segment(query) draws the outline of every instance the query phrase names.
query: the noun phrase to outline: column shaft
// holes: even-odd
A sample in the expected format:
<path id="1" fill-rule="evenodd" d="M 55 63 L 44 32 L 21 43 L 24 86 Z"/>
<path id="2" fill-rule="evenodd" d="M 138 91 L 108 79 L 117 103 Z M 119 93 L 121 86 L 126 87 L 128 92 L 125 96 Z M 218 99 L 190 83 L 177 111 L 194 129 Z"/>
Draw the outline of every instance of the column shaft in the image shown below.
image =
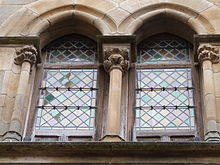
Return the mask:
<path id="1" fill-rule="evenodd" d="M 108 107 L 106 124 L 104 137 L 101 138 L 102 141 L 124 141 L 120 134 L 121 132 L 121 114 L 122 86 L 122 80 L 123 74 L 128 68 L 128 63 L 129 65 L 128 58 L 128 50 L 126 49 L 112 48 L 105 50 L 105 60 L 103 64 L 105 69 L 109 74 L 110 75 L 109 90 Z"/>
<path id="2" fill-rule="evenodd" d="M 204 100 L 205 120 L 205 131 L 204 129 L 205 135 L 205 140 L 208 141 L 219 141 L 220 139 L 220 135 L 217 128 L 217 120 L 216 122 L 217 116 L 217 112 L 215 94 L 213 67 L 212 68 L 213 64 L 215 64 L 219 63 L 219 52 L 216 48 L 209 44 L 203 44 L 199 46 L 198 51 L 198 58 L 202 65 L 203 71 L 203 92 Z"/>
<path id="3" fill-rule="evenodd" d="M 14 107 L 11 119 L 10 127 L 9 128 L 9 132 L 11 132 L 11 134 L 7 134 L 9 135 L 4 138 L 4 141 L 21 141 L 23 122 L 23 111 L 26 92 L 26 91 L 28 84 L 30 72 L 31 65 L 29 62 L 25 62 L 21 64 L 23 65 L 22 66 L 19 81 L 18 85 L 17 94 L 16 94 Z M 14 135 L 15 134 L 17 135 Z"/>
<path id="4" fill-rule="evenodd" d="M 120 112 L 121 104 L 121 98 L 122 80 L 122 72 L 121 70 L 116 68 L 117 69 L 112 69 L 110 72 L 110 80 L 109 91 L 112 91 L 109 93 L 108 110 L 108 114 L 107 127 L 106 134 L 109 135 L 119 135 L 120 131 L 120 116 L 121 110 Z"/>
<path id="5" fill-rule="evenodd" d="M 31 45 L 26 45 L 21 49 L 16 52 L 17 56 L 14 59 L 14 63 L 17 65 L 21 65 L 21 71 L 19 80 L 18 85 L 17 92 L 15 97 L 15 101 L 13 111 L 11 118 L 11 122 L 9 128 L 9 129 L 5 134 L 3 138 L 3 141 L 21 141 L 22 139 L 22 135 L 23 129 L 22 131 L 24 121 L 23 120 L 25 115 L 24 110 L 24 106 L 26 93 L 27 91 L 30 74 L 31 66 L 36 63 L 36 59 L 37 51 L 35 47 Z"/>
<path id="6" fill-rule="evenodd" d="M 204 100 L 207 120 L 216 120 L 216 107 L 214 89 L 214 80 L 212 68 L 212 62 L 207 60 L 203 62 L 203 66 L 204 88 Z"/>

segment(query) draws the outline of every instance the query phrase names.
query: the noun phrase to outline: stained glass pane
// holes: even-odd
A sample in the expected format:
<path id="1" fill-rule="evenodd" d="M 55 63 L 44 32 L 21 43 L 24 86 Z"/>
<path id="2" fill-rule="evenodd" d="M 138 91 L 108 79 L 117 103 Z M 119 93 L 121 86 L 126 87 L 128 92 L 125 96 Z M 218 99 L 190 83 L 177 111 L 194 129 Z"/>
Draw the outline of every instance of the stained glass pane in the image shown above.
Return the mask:
<path id="1" fill-rule="evenodd" d="M 167 130 L 186 129 L 194 129 L 195 125 L 194 120 L 194 109 L 192 108 L 181 108 L 173 109 L 175 108 L 157 109 L 153 109 L 148 108 L 144 109 L 136 109 L 136 129 L 139 130 Z"/>
<path id="2" fill-rule="evenodd" d="M 96 99 L 96 85 L 97 69 L 44 69 L 44 79 L 42 83 L 41 92 L 38 108 L 36 127 L 36 129 L 65 129 L 88 130 L 93 129 L 94 123 Z"/>
<path id="3" fill-rule="evenodd" d="M 192 86 L 191 73 L 191 69 L 189 68 L 185 68 L 181 69 L 141 69 L 137 70 L 138 84 L 139 88 L 148 88 L 153 87 L 151 88 L 172 87 L 190 87 Z"/>
<path id="4" fill-rule="evenodd" d="M 191 76 L 191 68 L 183 68 L 181 69 L 141 69 L 137 70 L 137 76 L 138 80 L 137 84 L 136 103 L 136 130 L 156 130 L 179 129 L 194 129 L 194 113 L 193 92 Z"/>
<path id="5" fill-rule="evenodd" d="M 97 71 L 94 69 L 52 69 L 45 69 L 44 72 L 44 79 L 42 85 L 42 87 L 53 87 L 51 88 L 60 87 L 64 87 L 69 88 L 67 87 L 76 88 L 87 88 L 96 87 L 96 83 Z"/>
<path id="6" fill-rule="evenodd" d="M 52 45 L 48 50 L 47 63 L 55 64 L 64 63 L 91 63 L 95 62 L 96 48 L 95 44 L 92 42 L 77 40 L 79 41 L 76 40 L 72 41 L 64 41 L 58 42 Z"/>
<path id="7" fill-rule="evenodd" d="M 82 108 L 78 109 L 75 107 L 71 107 L 67 109 L 46 107 L 45 109 L 39 108 L 38 111 L 36 126 L 36 129 L 46 130 L 51 129 L 65 129 L 84 130 L 89 130 L 93 129 L 94 126 L 95 110 L 87 107 L 80 107 Z"/>
<path id="8" fill-rule="evenodd" d="M 175 63 L 190 62 L 190 59 L 191 49 L 188 43 L 189 42 L 187 42 L 183 40 L 160 40 L 158 41 L 152 41 L 144 42 L 140 45 L 139 50 L 140 50 L 140 54 L 138 57 L 138 63 Z"/>

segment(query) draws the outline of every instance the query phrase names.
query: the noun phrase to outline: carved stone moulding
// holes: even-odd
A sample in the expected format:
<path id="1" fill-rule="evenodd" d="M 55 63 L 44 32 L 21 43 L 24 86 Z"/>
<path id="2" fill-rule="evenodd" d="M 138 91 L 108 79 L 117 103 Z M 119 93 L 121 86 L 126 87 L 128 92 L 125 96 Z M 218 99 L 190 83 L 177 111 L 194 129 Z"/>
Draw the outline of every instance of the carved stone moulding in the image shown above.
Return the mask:
<path id="1" fill-rule="evenodd" d="M 198 54 L 198 58 L 201 63 L 202 63 L 207 60 L 211 61 L 214 65 L 215 64 L 219 63 L 220 59 L 219 54 L 218 56 L 219 52 L 219 49 L 209 44 L 204 44 L 200 45 L 197 52 Z"/>
<path id="2" fill-rule="evenodd" d="M 16 50 L 16 55 L 18 55 L 14 58 L 14 62 L 16 65 L 20 65 L 24 62 L 28 62 L 32 65 L 31 66 L 36 63 L 37 59 L 37 53 L 38 53 L 36 48 L 32 45 L 25 45 L 25 46 L 17 51 Z"/>
<path id="3" fill-rule="evenodd" d="M 107 72 L 110 72 L 112 69 L 117 68 L 121 70 L 123 71 L 121 72 L 125 72 L 128 68 L 129 64 L 129 50 L 125 48 L 107 48 L 105 49 L 104 50 L 104 64 L 103 62 L 104 67 Z"/>

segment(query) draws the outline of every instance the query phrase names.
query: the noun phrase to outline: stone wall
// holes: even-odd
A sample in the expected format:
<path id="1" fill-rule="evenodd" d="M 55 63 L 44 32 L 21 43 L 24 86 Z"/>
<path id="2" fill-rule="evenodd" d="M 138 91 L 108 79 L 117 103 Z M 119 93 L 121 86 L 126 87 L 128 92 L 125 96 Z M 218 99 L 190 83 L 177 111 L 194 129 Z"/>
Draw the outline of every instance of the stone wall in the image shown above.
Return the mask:
<path id="1" fill-rule="evenodd" d="M 193 43 L 193 34 L 211 35 L 220 33 L 220 8 L 218 0 L 134 0 L 43 0 L 0 0 L 0 36 L 5 38 L 10 37 L 25 37 L 36 36 L 40 38 L 40 42 L 37 46 L 42 48 L 51 41 L 62 36 L 73 32 L 83 34 L 95 39 L 97 35 L 106 35 L 110 36 L 117 35 L 136 35 L 137 41 L 138 42 L 147 37 L 154 34 L 164 32 L 168 32 L 179 35 Z M 11 131 L 10 127 L 13 117 L 13 112 L 16 108 L 15 104 L 15 100 L 18 92 L 22 66 L 14 64 L 14 59 L 16 56 L 16 51 L 25 45 L 14 40 L 10 43 L 2 43 L 0 40 L 0 137 L 3 137 L 6 133 Z M 220 80 L 220 63 L 215 63 L 208 69 L 212 68 L 213 90 L 212 94 L 216 97 L 209 102 L 214 108 L 213 112 L 215 117 L 210 119 L 205 117 L 205 133 L 208 126 L 206 125 L 209 120 L 214 120 L 219 126 L 216 130 L 219 138 L 220 127 L 220 88 L 218 84 Z M 33 67 L 28 79 L 23 106 L 19 120 L 22 129 L 18 136 L 22 136 L 25 129 L 26 116 L 29 108 L 33 89 L 32 83 L 35 71 L 35 67 Z M 210 44 L 219 50 L 219 41 L 215 42 L 208 41 L 204 44 Z M 203 95 L 202 102 L 205 103 L 205 95 Z M 33 45 L 30 43 L 26 42 L 26 45 Z M 204 114 L 207 113 L 204 107 Z M 205 80 L 206 76 L 201 78 Z M 207 86 L 205 83 L 203 87 Z"/>

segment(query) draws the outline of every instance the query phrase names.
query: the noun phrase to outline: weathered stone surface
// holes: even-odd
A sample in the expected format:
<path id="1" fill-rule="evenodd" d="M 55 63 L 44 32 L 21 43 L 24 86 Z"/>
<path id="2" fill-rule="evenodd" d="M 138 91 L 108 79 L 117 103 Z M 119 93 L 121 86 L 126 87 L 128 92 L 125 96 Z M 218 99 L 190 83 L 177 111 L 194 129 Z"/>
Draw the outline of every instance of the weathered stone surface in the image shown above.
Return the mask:
<path id="1" fill-rule="evenodd" d="M 203 16 L 205 18 L 212 24 L 215 29 L 217 35 L 220 31 L 219 23 L 220 17 L 220 8 L 219 8 L 215 5 L 211 7 L 204 11 L 200 13 L 202 17 Z"/>
<path id="2" fill-rule="evenodd" d="M 57 8 L 58 8 L 59 5 L 59 8 L 74 4 L 74 1 L 72 0 L 64 0 L 66 1 L 60 0 L 39 0 L 34 3 L 29 5 L 28 4 L 28 8 L 29 8 L 36 13 L 40 15 L 43 13 L 50 11 L 52 11 Z"/>
<path id="3" fill-rule="evenodd" d="M 11 70 L 12 64 L 13 64 L 12 60 L 14 56 L 15 52 L 15 49 L 13 48 L 0 47 L 0 70 Z"/>
<path id="4" fill-rule="evenodd" d="M 22 5 L 30 3 L 37 1 L 39 0 L 0 0 L 0 4 L 14 5 Z"/>
<path id="5" fill-rule="evenodd" d="M 194 1 L 196 0 L 180 0 L 182 1 L 176 0 L 167 0 L 166 2 L 174 4 L 177 4 L 183 6 L 189 7 L 194 10 L 198 12 L 198 13 L 203 11 L 211 7 L 212 5 L 213 7 L 213 4 L 208 2 L 207 0 L 200 0 L 198 3 L 198 0 Z"/>
<path id="6" fill-rule="evenodd" d="M 198 54 L 198 58 L 201 63 L 202 63 L 207 60 L 213 63 L 214 64 L 215 64 L 219 63 L 220 59 L 219 54 L 219 50 L 218 48 L 213 46 L 209 44 L 204 44 L 200 45 L 197 52 Z"/>
<path id="7" fill-rule="evenodd" d="M 79 5 L 88 6 L 86 7 L 97 9 L 100 11 L 103 11 L 101 12 L 105 13 L 109 11 L 115 7 L 116 7 L 117 4 L 113 1 L 105 0 L 96 0 L 95 4 L 94 1 L 95 0 L 76 0 L 76 4 Z"/>
<path id="8" fill-rule="evenodd" d="M 28 66 L 31 65 L 31 66 L 36 63 L 37 59 L 37 54 L 38 54 L 37 50 L 34 46 L 30 45 L 26 45 L 20 49 L 16 51 L 16 55 L 17 55 L 14 59 L 14 63 L 17 65 L 22 65 L 22 71 L 26 70 L 27 67 L 27 69 L 28 73 L 30 69 L 30 66 Z M 24 66 L 23 67 L 23 63 L 26 63 L 24 62 L 30 63 L 28 64 L 30 65 L 27 64 Z"/>
<path id="9" fill-rule="evenodd" d="M 5 3 L 0 1 L 0 11 L 1 15 L 0 13 L 0 25 L 10 16 L 14 13 L 18 11 L 18 8 L 19 10 L 21 6 L 19 5 L 1 5 L 2 4 L 3 4 Z M 14 2 L 17 2 L 17 0 L 16 1 L 12 0 Z M 9 1 L 9 4 L 13 3 L 12 2 L 10 3 Z"/>
<path id="10" fill-rule="evenodd" d="M 214 73 L 214 77 L 215 91 L 215 95 L 218 97 L 220 97 L 220 84 L 219 86 L 220 78 L 220 72 L 216 73 Z"/>
<path id="11" fill-rule="evenodd" d="M 118 68 L 122 71 L 126 71 L 128 69 L 129 61 L 128 63 L 129 57 L 129 51 L 128 49 L 114 48 L 107 48 L 104 50 L 105 56 L 104 67 L 108 72 L 112 70 L 112 69 L 117 67 Z"/>
<path id="12" fill-rule="evenodd" d="M 171 164 L 219 164 L 220 160 L 219 156 L 220 148 L 220 144 L 215 142 L 176 142 L 170 143 L 162 142 L 153 143 L 139 142 L 141 143 L 133 142 L 92 142 L 88 143 L 82 142 L 65 143 L 35 142 L 25 142 L 21 143 L 19 142 L 9 143 L 3 142 L 5 143 L 0 143 L 0 151 L 1 153 L 0 162 L 5 163 L 12 163 L 16 164 L 21 163 L 49 163 L 53 164 L 57 163 L 80 164 L 125 164 L 160 164 L 167 164 L 168 161 Z M 13 156 L 13 159 L 10 157 Z"/>

